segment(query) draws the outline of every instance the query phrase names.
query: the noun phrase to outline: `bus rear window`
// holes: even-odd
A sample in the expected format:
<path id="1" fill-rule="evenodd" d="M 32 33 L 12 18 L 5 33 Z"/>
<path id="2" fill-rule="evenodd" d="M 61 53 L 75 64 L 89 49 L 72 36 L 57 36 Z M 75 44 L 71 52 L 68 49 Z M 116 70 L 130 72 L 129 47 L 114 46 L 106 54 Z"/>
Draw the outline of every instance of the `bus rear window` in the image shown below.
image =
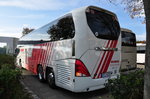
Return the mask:
<path id="1" fill-rule="evenodd" d="M 112 40 L 117 40 L 119 36 L 120 32 L 120 27 L 118 22 L 115 17 L 115 16 L 112 15 L 104 12 L 89 8 L 86 12 L 87 22 L 91 30 L 97 38 Z"/>
<path id="2" fill-rule="evenodd" d="M 136 44 L 136 41 L 135 34 L 133 33 L 122 31 L 122 46 L 134 46 L 135 48 Z"/>

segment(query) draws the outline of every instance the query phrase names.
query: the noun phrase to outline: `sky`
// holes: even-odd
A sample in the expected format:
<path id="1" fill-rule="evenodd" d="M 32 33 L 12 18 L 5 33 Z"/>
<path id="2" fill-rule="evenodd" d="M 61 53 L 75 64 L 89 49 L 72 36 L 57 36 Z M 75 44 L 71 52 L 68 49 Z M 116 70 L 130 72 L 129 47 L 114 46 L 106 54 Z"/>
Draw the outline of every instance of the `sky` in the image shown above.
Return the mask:
<path id="1" fill-rule="evenodd" d="M 121 27 L 130 29 L 135 33 L 136 33 L 137 40 L 145 40 L 146 29 L 145 28 L 145 24 L 142 24 L 142 19 L 136 18 L 133 19 L 130 17 L 128 12 L 124 10 L 124 6 L 123 6 L 119 4 L 113 4 L 108 1 L 110 0 L 0 0 L 0 36 L 16 37 L 18 38 L 22 36 L 22 32 L 23 28 L 27 27 L 36 29 L 48 23 L 62 15 L 74 9 L 79 8 L 85 6 L 92 5 L 100 7 L 116 13 L 117 17 L 118 17 L 119 21 Z"/>

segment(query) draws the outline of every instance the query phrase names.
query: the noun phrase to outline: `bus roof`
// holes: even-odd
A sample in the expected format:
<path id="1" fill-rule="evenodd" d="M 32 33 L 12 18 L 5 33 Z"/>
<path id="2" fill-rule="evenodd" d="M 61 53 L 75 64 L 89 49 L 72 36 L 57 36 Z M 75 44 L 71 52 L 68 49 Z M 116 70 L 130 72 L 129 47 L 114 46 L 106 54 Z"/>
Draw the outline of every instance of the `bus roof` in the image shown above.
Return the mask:
<path id="1" fill-rule="evenodd" d="M 58 17 L 50 22 L 49 22 L 45 25 L 38 28 L 34 30 L 28 34 L 21 37 L 20 40 L 22 40 L 22 38 L 26 37 L 26 36 L 31 34 L 44 27 L 58 19 L 60 19 L 70 13 L 72 13 L 85 12 L 88 8 L 92 8 L 103 12 L 107 13 L 116 17 L 117 20 L 116 14 L 112 12 L 99 7 L 93 6 L 86 6 L 84 7 L 78 8 L 64 14 Z"/>
<path id="2" fill-rule="evenodd" d="M 121 28 L 121 31 L 125 31 L 128 32 L 133 33 L 132 30 L 125 28 Z"/>
<path id="3" fill-rule="evenodd" d="M 71 13 L 81 11 L 81 10 L 84 11 L 89 8 L 92 8 L 100 11 L 105 12 L 114 16 L 116 16 L 116 14 L 112 12 L 107 10 L 100 7 L 95 6 L 91 5 L 90 6 L 86 6 L 72 10 L 71 12 L 70 10 Z"/>

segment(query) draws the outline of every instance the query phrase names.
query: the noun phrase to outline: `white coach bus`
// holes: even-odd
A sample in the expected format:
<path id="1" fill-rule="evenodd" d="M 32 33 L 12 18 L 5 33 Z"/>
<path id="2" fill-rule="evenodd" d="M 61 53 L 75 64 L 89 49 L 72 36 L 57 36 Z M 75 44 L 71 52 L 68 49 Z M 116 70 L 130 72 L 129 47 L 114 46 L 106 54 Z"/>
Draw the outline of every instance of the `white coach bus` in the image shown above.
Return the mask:
<path id="1" fill-rule="evenodd" d="M 129 29 L 121 28 L 122 42 L 122 52 L 121 50 L 122 54 L 121 56 L 122 58 L 121 67 L 121 71 L 131 70 L 132 69 L 136 69 L 136 53 L 137 55 L 136 51 L 137 53 L 136 46 L 136 37 L 134 33 L 130 30 Z"/>
<path id="2" fill-rule="evenodd" d="M 85 92 L 100 89 L 105 87 L 104 84 L 107 83 L 108 78 L 116 78 L 119 74 L 120 65 L 121 59 L 121 41 L 120 28 L 117 16 L 113 13 L 104 9 L 99 8 L 94 6 L 89 6 L 74 10 L 69 13 L 38 29 L 33 31 L 30 33 L 20 38 L 18 46 L 17 65 L 27 69 L 38 75 L 39 80 L 47 80 L 50 87 L 55 88 L 53 87 L 58 86 L 74 92 Z"/>

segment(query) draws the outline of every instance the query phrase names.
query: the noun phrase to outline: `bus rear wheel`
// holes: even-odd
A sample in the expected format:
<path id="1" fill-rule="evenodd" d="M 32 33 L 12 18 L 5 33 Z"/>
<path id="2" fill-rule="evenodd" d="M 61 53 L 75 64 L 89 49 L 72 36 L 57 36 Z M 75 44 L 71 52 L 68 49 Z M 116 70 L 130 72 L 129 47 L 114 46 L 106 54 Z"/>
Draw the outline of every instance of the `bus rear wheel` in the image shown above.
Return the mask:
<path id="1" fill-rule="evenodd" d="M 52 69 L 48 69 L 47 74 L 47 81 L 49 85 L 49 87 L 53 88 L 54 90 L 56 88 L 55 81 L 55 77 L 54 73 Z"/>
<path id="2" fill-rule="evenodd" d="M 38 66 L 37 71 L 38 75 L 37 75 L 40 82 L 43 82 L 44 80 L 44 72 L 42 66 L 40 66 L 42 65 Z"/>

